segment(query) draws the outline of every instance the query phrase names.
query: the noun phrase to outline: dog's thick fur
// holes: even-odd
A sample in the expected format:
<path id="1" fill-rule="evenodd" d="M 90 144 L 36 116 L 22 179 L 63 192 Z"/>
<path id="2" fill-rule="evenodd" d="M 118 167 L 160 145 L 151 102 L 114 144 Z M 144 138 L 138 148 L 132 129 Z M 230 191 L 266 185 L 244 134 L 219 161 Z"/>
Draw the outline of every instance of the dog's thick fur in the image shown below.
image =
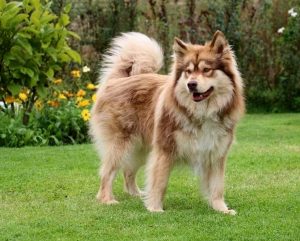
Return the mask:
<path id="1" fill-rule="evenodd" d="M 162 75 L 156 74 L 163 62 L 163 54 L 161 48 L 155 41 L 140 33 L 126 33 L 113 40 L 111 48 L 105 57 L 100 86 L 97 93 L 97 99 L 92 111 L 90 126 L 90 132 L 102 159 L 101 176 L 101 183 L 97 198 L 100 202 L 108 204 L 117 203 L 112 192 L 113 181 L 118 170 L 123 169 L 126 191 L 132 195 L 141 195 L 135 181 L 136 172 L 146 159 L 149 152 L 146 171 L 147 178 L 144 198 L 147 209 L 155 212 L 164 211 L 162 203 L 171 169 L 176 162 L 183 160 L 195 167 L 201 177 L 202 190 L 212 208 L 223 213 L 235 214 L 235 210 L 230 210 L 224 202 L 224 176 L 226 156 L 234 137 L 234 131 L 236 124 L 244 112 L 243 85 L 236 63 L 234 55 L 222 32 L 217 31 L 214 35 L 212 40 L 204 45 L 194 45 L 175 38 L 174 47 L 174 58 L 172 70 L 169 75 Z"/>

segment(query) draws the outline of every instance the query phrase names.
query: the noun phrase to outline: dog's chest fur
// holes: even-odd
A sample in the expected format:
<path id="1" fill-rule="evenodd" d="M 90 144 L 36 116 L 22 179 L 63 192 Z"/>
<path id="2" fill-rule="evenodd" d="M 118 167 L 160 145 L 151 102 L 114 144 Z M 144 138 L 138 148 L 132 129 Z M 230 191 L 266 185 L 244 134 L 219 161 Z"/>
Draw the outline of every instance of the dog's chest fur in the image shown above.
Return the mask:
<path id="1" fill-rule="evenodd" d="M 193 165 L 197 165 L 204 162 L 213 162 L 217 161 L 225 156 L 232 140 L 232 136 L 226 129 L 224 125 L 220 121 L 211 119 L 207 119 L 197 128 L 190 128 L 189 126 L 185 126 L 181 129 L 175 132 L 175 140 L 176 142 L 178 159 L 182 159 L 188 162 Z"/>

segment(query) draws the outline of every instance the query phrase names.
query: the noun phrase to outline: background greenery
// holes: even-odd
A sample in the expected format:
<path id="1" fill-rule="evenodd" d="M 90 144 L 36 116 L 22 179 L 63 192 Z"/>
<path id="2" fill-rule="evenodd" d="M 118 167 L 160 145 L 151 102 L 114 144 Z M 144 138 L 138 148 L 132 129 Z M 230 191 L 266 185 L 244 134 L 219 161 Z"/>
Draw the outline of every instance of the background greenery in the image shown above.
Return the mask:
<path id="1" fill-rule="evenodd" d="M 161 72 L 167 74 L 171 61 L 173 40 L 176 35 L 186 41 L 202 44 L 209 39 L 218 28 L 224 32 L 236 54 L 245 85 L 245 92 L 248 112 L 300 112 L 300 2 L 296 0 L 218 0 L 214 1 L 206 0 L 110 0 L 30 0 L 10 1 L 0 0 L 0 141 L 0 146 L 18 147 L 26 145 L 54 145 L 84 143 L 89 141 L 87 130 L 87 122 L 90 116 L 89 110 L 93 103 L 102 56 L 109 45 L 111 39 L 122 32 L 131 31 L 142 32 L 158 40 L 165 52 L 165 65 Z"/>
<path id="2" fill-rule="evenodd" d="M 248 110 L 252 112 L 263 111 L 273 112 L 290 111 L 300 112 L 300 71 L 298 67 L 300 60 L 300 2 L 296 0 L 288 0 L 284 1 L 278 0 L 217 0 L 213 1 L 207 0 L 198 1 L 194 0 L 115 0 L 111 1 L 95 0 L 88 0 L 78 1 L 74 0 L 71 13 L 72 19 L 71 29 L 76 30 L 81 37 L 81 41 L 77 46 L 82 56 L 90 62 L 98 62 L 112 37 L 122 32 L 131 31 L 139 31 L 155 38 L 160 42 L 166 54 L 164 73 L 168 71 L 174 36 L 178 36 L 184 40 L 194 43 L 203 43 L 211 39 L 214 32 L 218 29 L 224 32 L 236 54 L 245 83 Z M 54 4 L 63 5 L 67 0 L 55 0 Z M 283 27 L 283 32 L 277 31 Z M 293 10 L 297 15 L 292 14 Z"/>
<path id="3" fill-rule="evenodd" d="M 187 167 L 179 166 L 172 172 L 165 202 L 165 214 L 152 214 L 146 211 L 140 199 L 131 197 L 124 193 L 122 175 L 118 176 L 114 190 L 116 198 L 120 201 L 120 205 L 112 206 L 99 205 L 95 198 L 99 185 L 97 174 L 99 160 L 91 145 L 83 145 L 52 147 L 27 147 L 20 149 L 0 148 L 0 226 L 1 240 L 143 240 L 226 240 L 277 240 L 292 241 L 299 240 L 299 216 L 300 198 L 299 194 L 300 156 L 300 135 L 299 114 L 283 114 L 253 115 L 246 116 L 240 124 L 237 133 L 237 139 L 229 156 L 226 177 L 226 199 L 230 207 L 237 209 L 237 216 L 229 216 L 214 212 L 200 197 L 198 189 L 198 179 Z M 143 172 L 139 172 L 139 185 L 143 185 Z"/>

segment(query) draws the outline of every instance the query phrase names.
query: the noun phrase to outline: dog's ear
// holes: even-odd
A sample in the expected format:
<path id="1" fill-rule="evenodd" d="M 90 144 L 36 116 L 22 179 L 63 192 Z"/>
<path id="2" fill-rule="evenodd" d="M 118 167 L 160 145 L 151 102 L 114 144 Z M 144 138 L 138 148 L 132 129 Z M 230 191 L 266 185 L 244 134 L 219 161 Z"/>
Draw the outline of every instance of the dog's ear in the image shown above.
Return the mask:
<path id="1" fill-rule="evenodd" d="M 179 57 L 183 56 L 186 52 L 188 48 L 187 44 L 183 41 L 176 37 L 174 39 L 173 51 L 174 49 L 175 54 Z"/>
<path id="2" fill-rule="evenodd" d="M 221 31 L 217 30 L 214 35 L 212 40 L 210 44 L 210 48 L 215 52 L 219 54 L 223 52 L 224 50 L 228 45 L 228 43 L 226 39 L 224 34 Z"/>

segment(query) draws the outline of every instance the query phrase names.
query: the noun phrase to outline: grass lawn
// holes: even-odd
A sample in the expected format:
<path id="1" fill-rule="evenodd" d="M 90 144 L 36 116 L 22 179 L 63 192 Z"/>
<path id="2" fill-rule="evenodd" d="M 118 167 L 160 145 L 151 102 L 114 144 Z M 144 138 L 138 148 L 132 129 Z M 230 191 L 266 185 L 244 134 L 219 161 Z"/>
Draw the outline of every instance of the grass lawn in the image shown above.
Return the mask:
<path id="1" fill-rule="evenodd" d="M 212 211 L 200 197 L 198 189 L 198 179 L 189 168 L 180 166 L 173 171 L 165 201 L 165 212 L 152 214 L 146 211 L 140 199 L 129 196 L 123 192 L 121 175 L 118 176 L 115 187 L 115 195 L 121 204 L 113 206 L 103 206 L 96 202 L 95 197 L 98 187 L 98 159 L 92 145 L 85 145 L 54 147 L 29 147 L 17 149 L 0 148 L 0 240 L 218 240 L 300 240 L 300 114 L 271 114 L 269 115 L 247 115 L 239 125 L 236 141 L 229 156 L 226 177 L 226 198 L 228 205 L 238 211 L 238 216 L 228 216 Z M 143 172 L 139 176 L 139 184 L 143 184 Z"/>

